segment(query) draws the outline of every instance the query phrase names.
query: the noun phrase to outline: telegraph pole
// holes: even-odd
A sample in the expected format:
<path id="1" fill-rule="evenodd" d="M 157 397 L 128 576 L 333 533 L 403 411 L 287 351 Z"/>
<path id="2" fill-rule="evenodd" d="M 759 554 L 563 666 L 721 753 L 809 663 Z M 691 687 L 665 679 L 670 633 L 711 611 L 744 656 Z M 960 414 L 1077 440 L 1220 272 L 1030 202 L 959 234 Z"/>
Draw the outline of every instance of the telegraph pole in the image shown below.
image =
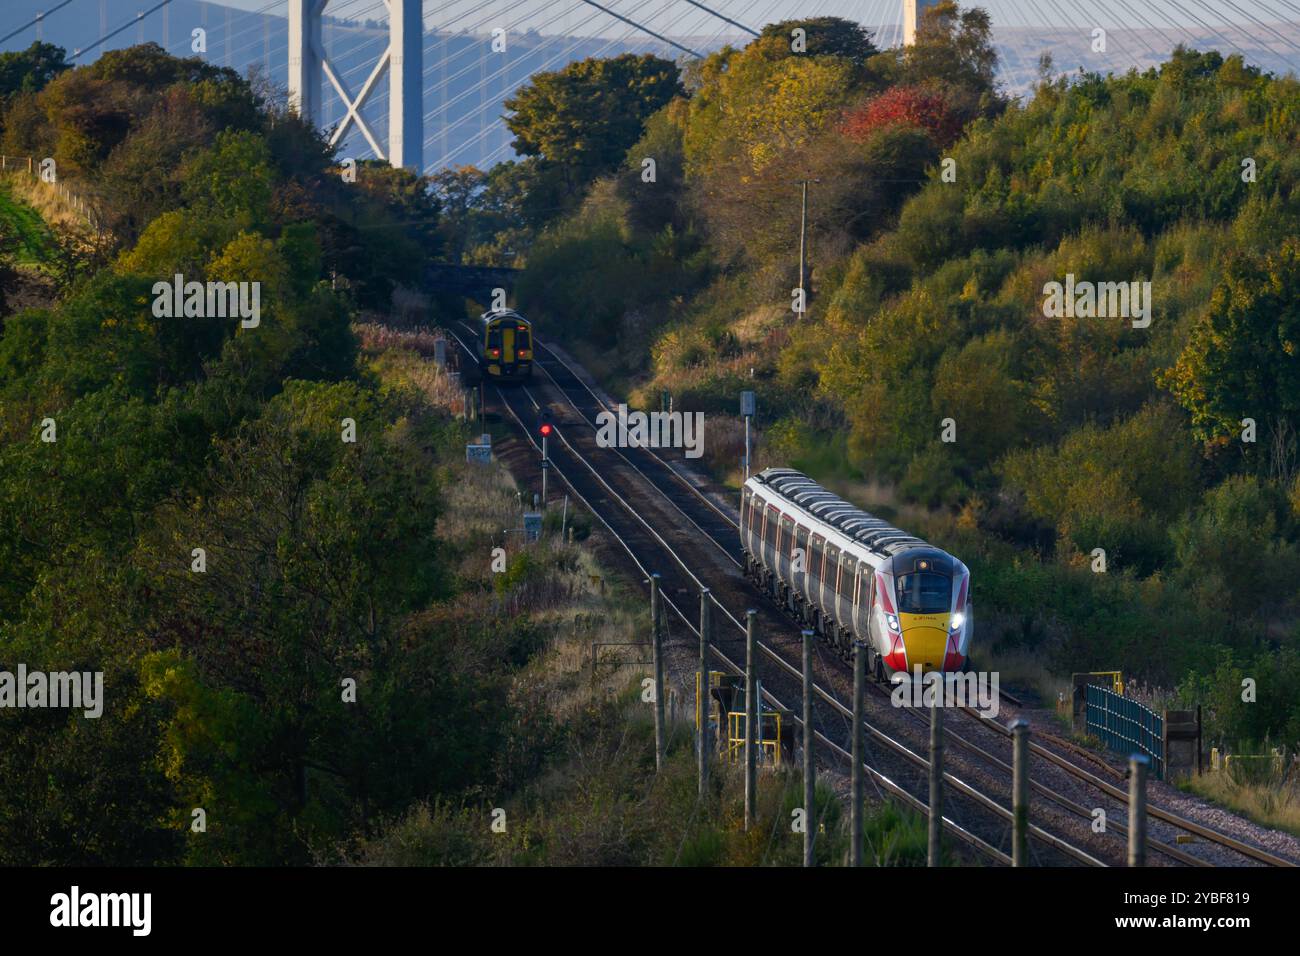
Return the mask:
<path id="1" fill-rule="evenodd" d="M 699 716 L 698 793 L 701 800 L 707 795 L 710 754 L 710 676 L 708 666 L 709 649 L 711 636 L 711 590 L 705 587 L 701 593 L 699 660 L 699 697 L 697 705 Z"/>
<path id="2" fill-rule="evenodd" d="M 746 664 L 745 729 L 744 828 L 747 832 L 754 823 L 756 811 L 757 753 L 756 733 L 759 709 L 757 703 L 756 647 L 755 622 L 757 611 L 749 608 L 746 614 Z"/>
<path id="3" fill-rule="evenodd" d="M 807 242 L 808 194 L 808 183 L 820 183 L 819 179 L 804 179 L 798 181 L 802 188 L 802 197 L 799 254 L 799 289 L 801 301 L 800 320 L 806 316 L 808 295 L 806 285 L 807 258 L 806 253 Z"/>
<path id="4" fill-rule="evenodd" d="M 1143 754 L 1133 754 L 1130 758 L 1128 841 L 1128 867 L 1141 867 L 1146 865 L 1146 836 L 1147 820 L 1146 797 L 1146 778 L 1151 759 Z"/>
<path id="5" fill-rule="evenodd" d="M 662 650 L 660 583 L 660 574 L 654 573 L 650 577 L 654 684 L 654 719 L 656 770 L 661 771 L 665 762 L 666 752 L 664 702 L 664 674 Z"/>
<path id="6" fill-rule="evenodd" d="M 941 700 L 932 703 L 931 709 L 929 787 L 930 795 L 927 866 L 936 868 L 940 863 L 942 829 L 943 743 L 943 709 L 945 701 Z"/>
<path id="7" fill-rule="evenodd" d="M 1028 865 L 1027 848 L 1029 781 L 1028 755 L 1029 749 L 1029 722 L 1023 719 L 1018 719 L 1011 724 L 1010 729 L 1013 735 L 1013 840 L 1012 845 L 1013 867 L 1020 867 Z"/>
<path id="8" fill-rule="evenodd" d="M 805 827 L 803 844 L 805 868 L 815 866 L 815 838 L 817 830 L 817 818 L 815 802 L 815 760 L 814 747 L 815 735 L 813 713 L 813 670 L 812 666 L 814 633 L 806 628 L 802 631 L 803 643 L 803 763 Z"/>
<path id="9" fill-rule="evenodd" d="M 865 754 L 863 734 L 866 645 L 861 641 L 855 641 L 853 647 L 853 667 L 854 671 L 851 788 L 851 867 L 863 866 L 864 794 L 864 783 L 862 765 Z"/>

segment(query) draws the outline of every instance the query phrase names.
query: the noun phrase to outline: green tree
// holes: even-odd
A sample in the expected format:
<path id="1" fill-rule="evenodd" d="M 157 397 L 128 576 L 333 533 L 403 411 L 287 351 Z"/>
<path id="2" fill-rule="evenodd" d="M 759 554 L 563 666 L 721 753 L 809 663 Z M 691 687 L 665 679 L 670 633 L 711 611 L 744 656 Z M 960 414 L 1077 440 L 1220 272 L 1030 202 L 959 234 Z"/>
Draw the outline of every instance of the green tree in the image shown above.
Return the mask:
<path id="1" fill-rule="evenodd" d="M 682 91 L 677 68 L 672 62 L 647 54 L 638 56 L 630 53 L 609 59 L 592 58 L 570 64 L 560 71 L 538 74 L 503 104 L 511 112 L 505 123 L 516 137 L 511 146 L 524 156 L 538 156 L 559 169 L 570 189 L 580 190 L 597 176 L 614 171 L 630 147 L 641 137 L 646 119 Z"/>
<path id="2" fill-rule="evenodd" d="M 10 95 L 21 91 L 29 93 L 39 92 L 57 75 L 70 68 L 65 51 L 62 47 L 36 40 L 26 50 L 0 53 L 0 102 Z"/>
<path id="3" fill-rule="evenodd" d="M 1261 438 L 1271 437 L 1272 431 L 1300 421 L 1300 241 L 1289 239 L 1277 251 L 1259 259 L 1240 256 L 1229 263 L 1222 282 L 1215 288 L 1207 310 L 1198 321 L 1175 365 L 1158 379 L 1191 414 L 1193 431 L 1201 441 L 1224 443 L 1241 434 L 1243 418 L 1254 418 Z"/>

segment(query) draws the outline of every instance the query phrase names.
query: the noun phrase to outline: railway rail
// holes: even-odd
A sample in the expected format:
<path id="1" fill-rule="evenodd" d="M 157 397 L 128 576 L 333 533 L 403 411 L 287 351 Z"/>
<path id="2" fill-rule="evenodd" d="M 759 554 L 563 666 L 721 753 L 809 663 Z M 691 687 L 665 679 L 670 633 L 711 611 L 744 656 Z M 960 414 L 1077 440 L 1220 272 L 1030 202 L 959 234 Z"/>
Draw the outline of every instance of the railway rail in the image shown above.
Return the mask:
<path id="1" fill-rule="evenodd" d="M 699 633 L 690 615 L 670 595 L 709 588 L 714 604 L 742 635 L 746 626 L 716 597 L 721 589 L 709 585 L 686 564 L 677 548 L 647 522 L 591 461 L 594 441 L 597 414 L 613 409 L 558 353 L 534 339 L 535 363 L 576 416 L 581 427 L 573 442 L 559 429 L 555 432 L 569 458 L 562 465 L 552 456 L 552 468 L 648 579 L 645 544 L 656 544 L 661 558 L 677 566 L 671 578 L 690 587 L 660 590 L 666 605 L 697 638 Z M 616 456 L 645 484 L 651 486 L 691 530 L 696 539 L 714 548 L 715 571 L 729 564 L 732 571 L 742 568 L 737 522 L 699 486 L 651 448 L 599 448 L 603 455 Z M 1149 815 L 1167 825 L 1232 851 L 1259 865 L 1292 866 L 1293 862 L 1150 804 Z M 1030 751 L 1127 810 L 1127 793 L 1034 740 Z M 1010 823 L 1011 811 L 975 786 L 946 771 L 945 784 L 984 818 Z M 543 404 L 529 388 L 503 390 L 493 387 L 500 404 L 533 445 L 538 446 L 525 419 Z M 1096 855 L 1034 824 L 1029 835 L 1040 845 L 1071 864 L 1108 865 Z M 863 723 L 868 737 L 906 765 L 926 771 L 928 759 L 868 721 Z M 788 679 L 801 680 L 797 654 L 771 639 L 758 641 L 760 653 Z M 975 759 L 1010 778 L 1010 764 L 948 726 L 945 738 Z M 969 828 L 945 815 L 943 828 L 997 863 L 1010 863 L 1006 854 Z M 873 780 L 883 789 L 925 815 L 929 807 L 899 783 L 899 774 L 864 765 Z M 1033 791 L 1068 815 L 1092 821 L 1093 811 L 1030 776 Z M 1206 866 L 1214 864 L 1154 836 L 1148 837 L 1148 849 L 1179 865 Z M 739 674 L 744 670 L 725 647 L 738 639 L 715 639 L 712 650 L 727 671 Z M 817 683 L 813 692 L 843 718 L 851 718 L 851 711 L 833 691 Z M 1011 732 L 996 721 L 963 708 L 975 725 L 1008 739 Z M 824 721 L 814 731 L 819 740 L 841 759 L 852 759 L 844 747 L 828 737 Z M 472 361 L 473 353 L 462 332 L 449 330 Z M 1127 827 L 1113 820 L 1106 830 L 1126 839 Z M 786 709 L 768 684 L 763 695 L 774 706 Z M 926 729 L 928 718 L 914 709 L 901 708 Z M 1021 701 L 1005 693 L 1002 698 L 1017 708 Z M 869 682 L 877 693 L 888 696 L 888 691 Z M 986 837 L 997 829 L 985 823 Z"/>

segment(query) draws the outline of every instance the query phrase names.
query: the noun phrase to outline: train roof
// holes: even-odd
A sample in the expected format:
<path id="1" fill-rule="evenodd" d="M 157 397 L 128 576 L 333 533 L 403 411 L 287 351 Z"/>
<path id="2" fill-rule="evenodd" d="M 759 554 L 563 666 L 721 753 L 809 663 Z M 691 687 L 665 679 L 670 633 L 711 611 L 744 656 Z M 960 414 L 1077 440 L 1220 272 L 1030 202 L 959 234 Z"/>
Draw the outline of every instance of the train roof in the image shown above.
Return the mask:
<path id="1" fill-rule="evenodd" d="M 511 318 L 528 324 L 528 320 L 523 315 L 512 309 L 503 309 L 499 310 L 490 310 L 483 313 L 480 317 L 480 321 L 485 323 L 502 318 Z"/>
<path id="2" fill-rule="evenodd" d="M 752 479 L 855 542 L 880 555 L 890 556 L 914 548 L 931 546 L 923 540 L 902 531 L 834 495 L 805 475 L 793 469 L 785 468 L 768 468 L 756 475 Z"/>

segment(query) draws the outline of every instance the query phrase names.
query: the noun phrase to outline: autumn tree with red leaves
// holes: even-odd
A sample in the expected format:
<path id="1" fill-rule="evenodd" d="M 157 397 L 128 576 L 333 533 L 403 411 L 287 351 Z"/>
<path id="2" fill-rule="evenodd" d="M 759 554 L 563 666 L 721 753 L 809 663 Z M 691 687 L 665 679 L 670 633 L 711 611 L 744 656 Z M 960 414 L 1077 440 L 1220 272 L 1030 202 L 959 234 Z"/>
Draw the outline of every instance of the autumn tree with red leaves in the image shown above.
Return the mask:
<path id="1" fill-rule="evenodd" d="M 942 94 L 915 86 L 895 86 L 847 111 L 840 125 L 841 133 L 848 139 L 861 142 L 870 138 L 881 129 L 900 124 L 914 125 L 926 131 L 940 149 L 949 146 L 960 136 L 963 125 L 962 117 L 951 109 L 946 97 Z"/>

